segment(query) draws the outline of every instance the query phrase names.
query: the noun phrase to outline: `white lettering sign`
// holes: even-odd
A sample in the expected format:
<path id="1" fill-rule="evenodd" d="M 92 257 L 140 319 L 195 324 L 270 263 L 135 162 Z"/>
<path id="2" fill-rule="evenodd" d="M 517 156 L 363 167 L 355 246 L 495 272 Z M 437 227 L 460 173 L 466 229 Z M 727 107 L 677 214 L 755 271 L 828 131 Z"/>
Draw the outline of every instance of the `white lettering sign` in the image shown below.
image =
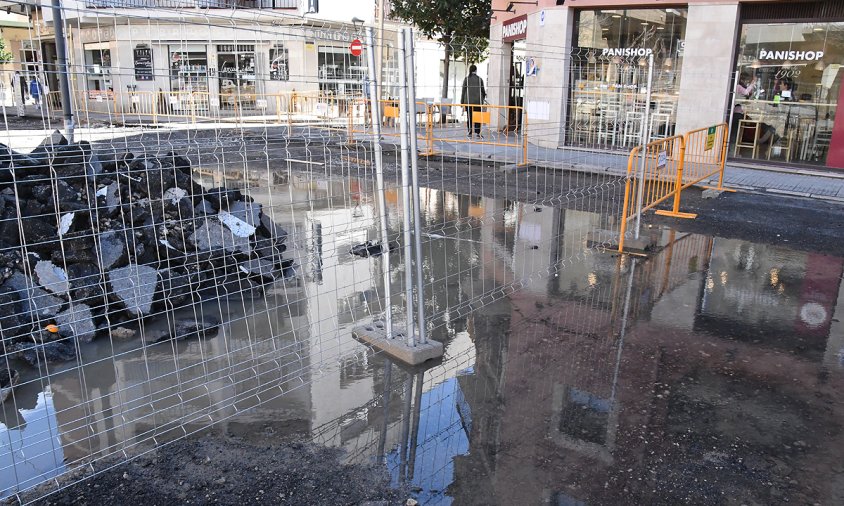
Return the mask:
<path id="1" fill-rule="evenodd" d="M 759 60 L 792 60 L 813 61 L 822 59 L 824 55 L 824 51 L 806 51 L 784 50 L 769 51 L 762 48 L 759 53 Z"/>
<path id="2" fill-rule="evenodd" d="M 645 57 L 652 54 L 653 50 L 649 48 L 604 48 L 602 51 L 602 56 L 636 57 Z"/>

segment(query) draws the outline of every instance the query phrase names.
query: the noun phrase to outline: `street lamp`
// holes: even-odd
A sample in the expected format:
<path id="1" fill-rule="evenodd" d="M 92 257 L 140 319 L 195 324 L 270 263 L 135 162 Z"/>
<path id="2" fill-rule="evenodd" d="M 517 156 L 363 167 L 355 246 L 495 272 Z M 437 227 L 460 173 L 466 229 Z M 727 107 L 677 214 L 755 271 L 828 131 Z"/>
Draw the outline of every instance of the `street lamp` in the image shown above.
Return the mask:
<path id="1" fill-rule="evenodd" d="M 529 1 L 510 1 L 506 10 L 508 12 L 514 13 L 515 12 L 514 7 L 514 5 L 518 4 L 522 4 L 538 6 L 538 1 L 531 2 Z"/>

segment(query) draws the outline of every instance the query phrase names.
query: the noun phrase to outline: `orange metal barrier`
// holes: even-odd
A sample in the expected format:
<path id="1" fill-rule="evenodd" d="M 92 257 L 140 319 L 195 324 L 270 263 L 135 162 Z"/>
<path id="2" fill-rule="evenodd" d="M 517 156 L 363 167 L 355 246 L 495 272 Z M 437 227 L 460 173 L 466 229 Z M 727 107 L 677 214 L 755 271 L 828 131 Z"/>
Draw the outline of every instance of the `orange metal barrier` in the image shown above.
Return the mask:
<path id="1" fill-rule="evenodd" d="M 619 253 L 623 250 L 627 226 L 627 222 L 639 212 L 643 212 L 656 206 L 672 197 L 675 193 L 676 188 L 677 174 L 681 172 L 685 149 L 684 138 L 679 135 L 651 142 L 644 147 L 644 154 L 641 146 L 634 147 L 628 158 L 627 179 L 620 228 Z M 641 179 L 637 176 L 642 167 L 642 157 L 644 157 L 644 169 Z M 642 197 L 639 203 L 640 190 Z"/>
<path id="2" fill-rule="evenodd" d="M 684 135 L 685 155 L 683 162 L 679 167 L 675 185 L 673 207 L 671 211 L 659 210 L 655 212 L 660 215 L 684 218 L 694 218 L 697 214 L 680 212 L 681 191 L 719 173 L 719 179 L 717 189 L 723 190 L 723 179 L 728 143 L 728 128 L 726 122 L 717 125 L 688 132 Z"/>
<path id="3" fill-rule="evenodd" d="M 723 183 L 729 131 L 726 123 L 716 125 L 688 132 L 682 136 L 675 136 L 655 141 L 646 145 L 644 155 L 640 146 L 632 150 L 628 159 L 627 180 L 620 227 L 619 252 L 623 251 L 628 221 L 636 215 L 654 207 L 673 197 L 672 211 L 656 210 L 657 215 L 685 218 L 694 218 L 697 214 L 680 212 L 681 191 L 717 174 L 719 178 L 717 189 L 724 191 L 733 191 L 723 188 Z M 644 156 L 644 173 L 640 180 L 638 174 L 642 156 Z M 642 198 L 640 203 L 638 197 L 642 185 Z"/>

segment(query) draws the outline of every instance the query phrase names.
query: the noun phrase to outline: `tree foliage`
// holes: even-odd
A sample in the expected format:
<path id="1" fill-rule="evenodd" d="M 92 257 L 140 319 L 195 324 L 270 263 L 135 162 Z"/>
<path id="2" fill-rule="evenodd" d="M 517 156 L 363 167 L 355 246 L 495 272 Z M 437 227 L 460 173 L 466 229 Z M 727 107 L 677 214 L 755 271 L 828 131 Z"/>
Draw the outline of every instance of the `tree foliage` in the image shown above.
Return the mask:
<path id="1" fill-rule="evenodd" d="M 450 44 L 456 40 L 481 39 L 488 45 L 489 24 L 491 13 L 491 1 L 485 0 L 392 0 L 391 12 L 393 16 L 414 25 L 426 36 L 443 44 Z"/>
<path id="2" fill-rule="evenodd" d="M 7 48 L 6 41 L 0 37 L 0 63 L 8 63 L 13 61 L 13 56 L 11 52 Z"/>
<path id="3" fill-rule="evenodd" d="M 469 63 L 475 63 L 485 59 L 487 47 L 491 12 L 491 2 L 487 0 L 392 0 L 391 12 L 392 16 L 413 25 L 425 36 L 441 43 L 445 50 L 442 97 L 447 97 L 448 90 L 449 63 L 453 55 Z"/>

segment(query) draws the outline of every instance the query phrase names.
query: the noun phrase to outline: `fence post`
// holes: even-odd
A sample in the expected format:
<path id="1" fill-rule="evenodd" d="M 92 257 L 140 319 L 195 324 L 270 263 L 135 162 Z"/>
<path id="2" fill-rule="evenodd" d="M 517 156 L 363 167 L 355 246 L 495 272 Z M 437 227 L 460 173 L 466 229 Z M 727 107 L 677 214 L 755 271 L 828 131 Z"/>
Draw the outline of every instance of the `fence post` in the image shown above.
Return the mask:
<path id="1" fill-rule="evenodd" d="M 415 339 L 413 305 L 413 277 L 410 220 L 411 206 L 409 164 L 409 119 L 411 112 L 411 106 L 415 108 L 415 101 L 410 97 L 407 82 L 406 40 L 403 29 L 398 39 L 399 87 L 399 118 L 401 169 L 403 238 L 404 242 L 403 248 L 404 260 L 406 317 L 407 329 L 406 341 L 408 346 L 415 346 Z"/>
<path id="2" fill-rule="evenodd" d="M 197 121 L 196 120 L 196 94 L 193 92 L 191 92 L 191 120 L 193 125 L 196 125 Z"/>
<path id="3" fill-rule="evenodd" d="M 409 119 L 412 133 L 410 137 L 411 149 L 411 177 L 413 205 L 414 247 L 415 251 L 417 314 L 419 341 L 422 345 L 427 343 L 427 323 L 426 319 L 421 237 L 420 192 L 418 174 L 418 158 L 416 129 L 415 100 L 416 89 L 415 84 L 415 70 L 413 34 L 411 28 L 405 28 L 407 59 L 407 83 L 408 95 L 414 102 L 414 113 Z"/>
<path id="4" fill-rule="evenodd" d="M 381 262 L 384 287 L 385 308 L 385 332 L 388 339 L 392 337 L 392 310 L 391 301 L 390 250 L 387 223 L 387 215 L 383 169 L 380 121 L 380 104 L 375 100 L 371 109 L 373 124 L 373 155 L 376 177 L 376 199 L 379 212 L 380 237 L 382 249 Z M 377 88 L 380 75 L 377 70 L 374 53 L 375 46 L 374 42 L 373 29 L 368 26 L 366 33 L 368 51 L 367 56 L 368 71 L 370 75 L 370 96 L 377 96 Z"/>
<path id="5" fill-rule="evenodd" d="M 636 213 L 636 223 L 634 233 L 635 240 L 640 238 L 641 218 L 644 194 L 644 174 L 647 155 L 647 148 L 650 138 L 649 117 L 653 71 L 653 54 L 650 54 L 648 60 L 648 75 L 646 93 L 646 102 L 643 116 L 642 135 L 642 151 L 640 156 L 640 160 L 638 177 L 639 181 L 636 204 L 637 208 Z"/>
<path id="6" fill-rule="evenodd" d="M 625 186 L 625 192 L 623 204 L 619 235 L 619 241 L 618 252 L 623 253 L 625 242 L 625 236 L 627 228 L 628 215 L 631 193 L 631 182 L 635 180 L 630 177 L 632 172 L 634 158 L 638 152 L 641 157 L 641 147 L 635 147 L 631 152 L 628 158 L 627 180 Z"/>
<path id="7" fill-rule="evenodd" d="M 522 130 L 523 156 L 523 161 L 522 165 L 527 166 L 528 164 L 528 116 L 526 110 L 522 108 L 523 121 L 522 122 Z"/>
<path id="8" fill-rule="evenodd" d="M 722 150 L 720 162 L 720 170 L 718 184 L 718 190 L 723 190 L 723 182 L 725 169 L 726 159 L 728 151 L 728 147 L 730 134 L 731 125 L 726 125 L 724 132 L 722 144 Z"/>
<path id="9" fill-rule="evenodd" d="M 62 107 L 65 131 L 65 135 L 69 142 L 74 142 L 74 131 L 75 125 L 71 102 L 70 98 L 71 94 L 69 80 L 69 73 L 65 41 L 63 13 L 60 0 L 52 0 L 51 7 L 55 37 L 56 55 L 58 67 L 58 78 L 61 96 L 62 96 Z"/>

